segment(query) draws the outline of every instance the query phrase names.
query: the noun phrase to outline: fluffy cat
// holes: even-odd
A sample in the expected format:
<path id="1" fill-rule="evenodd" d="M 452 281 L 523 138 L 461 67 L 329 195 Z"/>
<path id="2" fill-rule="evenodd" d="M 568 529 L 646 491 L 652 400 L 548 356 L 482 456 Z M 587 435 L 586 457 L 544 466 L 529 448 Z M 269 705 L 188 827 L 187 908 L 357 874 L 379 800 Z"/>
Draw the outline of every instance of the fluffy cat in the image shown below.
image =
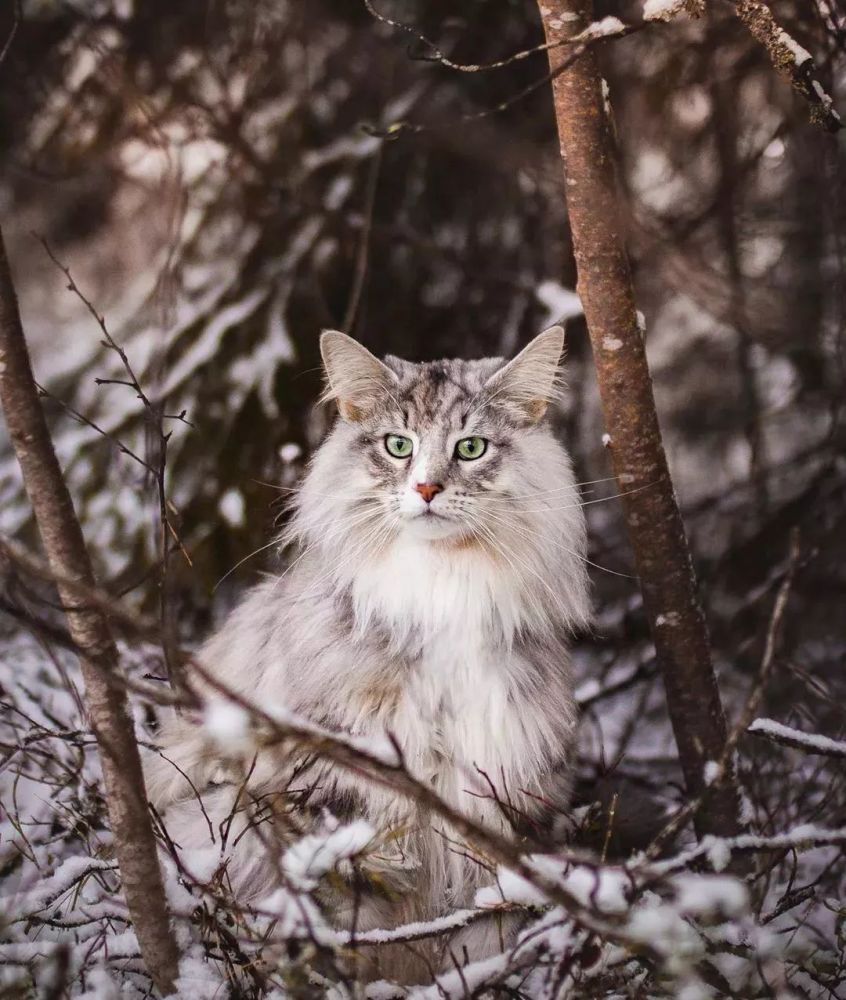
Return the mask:
<path id="1" fill-rule="evenodd" d="M 287 571 L 255 588 L 198 655 L 209 671 L 259 705 L 281 705 L 331 729 L 367 736 L 393 735 L 411 772 L 434 786 L 442 797 L 490 827 L 531 842 L 551 836 L 569 801 L 576 717 L 569 673 L 567 637 L 589 619 L 584 520 L 568 456 L 543 419 L 556 389 L 564 332 L 556 326 L 544 332 L 509 363 L 497 358 L 413 363 L 389 356 L 382 362 L 345 334 L 327 330 L 320 341 L 327 382 L 325 398 L 336 401 L 340 418 L 315 455 L 296 497 L 284 540 L 295 552 Z M 273 831 L 284 844 L 287 829 L 307 830 L 327 810 L 342 819 L 362 817 L 387 835 L 375 890 L 365 888 L 352 913 L 339 896 L 330 902 L 339 925 L 354 919 L 361 930 L 433 917 L 453 906 L 472 905 L 474 890 L 491 877 L 438 822 L 398 797 L 326 762 L 295 760 L 289 751 L 262 749 L 246 784 L 252 800 L 272 804 Z M 195 721 L 175 716 L 164 725 L 160 740 L 165 757 L 147 761 L 148 791 L 174 840 L 186 848 L 209 843 L 195 788 L 214 822 L 230 810 L 243 781 Z M 247 834 L 233 849 L 227 875 L 243 901 L 269 895 L 276 879 L 265 849 Z M 499 945 L 495 931 L 481 924 L 442 946 L 478 959 Z M 404 954 L 385 959 L 375 972 L 409 981 L 422 974 Z M 429 969 L 445 959 L 443 953 L 423 956 Z"/>

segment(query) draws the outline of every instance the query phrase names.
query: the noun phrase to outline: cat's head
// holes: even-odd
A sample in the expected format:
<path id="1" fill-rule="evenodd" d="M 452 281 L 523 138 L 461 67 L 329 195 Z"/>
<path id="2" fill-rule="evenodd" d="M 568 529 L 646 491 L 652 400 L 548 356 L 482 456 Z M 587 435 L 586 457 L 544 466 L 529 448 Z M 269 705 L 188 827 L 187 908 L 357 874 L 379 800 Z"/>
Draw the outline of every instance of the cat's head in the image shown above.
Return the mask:
<path id="1" fill-rule="evenodd" d="M 581 626 L 590 616 L 585 565 L 586 534 L 582 506 L 567 453 L 550 428 L 546 415 L 557 388 L 564 332 L 557 326 L 541 334 L 511 361 L 494 358 L 413 363 L 390 356 L 381 361 L 350 337 L 329 330 L 321 339 L 327 386 L 324 398 L 337 404 L 339 419 L 315 455 L 293 503 L 294 514 L 282 539 L 301 546 L 302 569 L 314 575 L 313 592 L 338 586 L 356 594 L 361 621 L 368 620 L 375 606 L 396 625 L 432 613 L 454 597 L 486 621 L 500 621 L 505 636 L 530 620 L 540 627 Z M 408 583 L 413 576 L 425 591 L 437 575 L 437 591 L 423 599 Z"/>
<path id="2" fill-rule="evenodd" d="M 559 326 L 543 332 L 510 362 L 495 358 L 412 363 L 390 356 L 382 362 L 352 338 L 335 331 L 325 331 L 320 339 L 327 384 L 325 398 L 336 401 L 341 419 L 336 434 L 346 452 L 337 471 L 336 487 L 360 493 L 362 506 L 381 512 L 394 530 L 433 540 L 484 540 L 509 516 L 504 500 L 542 489 L 570 468 L 565 455 L 544 424 L 545 411 L 556 392 L 564 334 Z"/>

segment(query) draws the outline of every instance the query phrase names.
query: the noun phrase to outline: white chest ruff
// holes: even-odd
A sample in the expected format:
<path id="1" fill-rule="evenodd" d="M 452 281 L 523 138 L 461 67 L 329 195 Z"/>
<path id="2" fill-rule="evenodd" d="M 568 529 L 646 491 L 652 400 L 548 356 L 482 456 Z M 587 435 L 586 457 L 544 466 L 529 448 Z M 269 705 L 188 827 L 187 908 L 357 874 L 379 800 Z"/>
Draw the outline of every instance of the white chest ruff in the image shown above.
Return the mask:
<path id="1" fill-rule="evenodd" d="M 398 650 L 412 650 L 408 671 L 397 699 L 378 721 L 400 742 L 408 766 L 422 779 L 434 784 L 443 796 L 478 813 L 481 804 L 475 796 L 490 794 L 489 779 L 497 786 L 525 783 L 536 771 L 545 755 L 539 728 L 519 694 L 521 677 L 534 668 L 513 646 L 514 635 L 525 616 L 513 575 L 504 572 L 487 554 L 475 549 L 441 552 L 412 542 L 399 546 L 383 559 L 360 568 L 352 585 L 357 627 L 364 631 L 376 621 L 393 635 Z"/>
<path id="2" fill-rule="evenodd" d="M 478 648 L 493 640 L 509 647 L 514 634 L 524 620 L 525 610 L 519 581 L 488 553 L 477 547 L 450 549 L 412 539 L 401 539 L 389 551 L 358 566 L 351 580 L 354 611 L 359 628 L 365 629 L 375 620 L 383 624 L 395 636 L 399 648 L 415 635 L 423 648 L 450 644 L 454 647 Z"/>

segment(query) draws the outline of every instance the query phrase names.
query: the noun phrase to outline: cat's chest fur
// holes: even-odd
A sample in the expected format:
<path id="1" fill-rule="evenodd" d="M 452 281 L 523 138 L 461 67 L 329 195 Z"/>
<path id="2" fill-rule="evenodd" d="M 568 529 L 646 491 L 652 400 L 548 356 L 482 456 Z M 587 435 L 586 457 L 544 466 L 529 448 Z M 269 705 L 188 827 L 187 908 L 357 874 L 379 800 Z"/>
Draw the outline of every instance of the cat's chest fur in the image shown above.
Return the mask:
<path id="1" fill-rule="evenodd" d="M 377 622 L 391 636 L 394 649 L 416 652 L 430 660 L 434 670 L 440 664 L 449 669 L 453 659 L 479 653 L 486 648 L 508 648 L 526 616 L 525 597 L 511 567 L 500 557 L 474 543 L 436 544 L 404 539 L 394 544 L 388 552 L 357 567 L 350 586 L 355 625 L 360 631 Z"/>
<path id="2" fill-rule="evenodd" d="M 461 788 L 478 788 L 488 770 L 493 769 L 495 778 L 503 770 L 518 778 L 537 766 L 537 747 L 531 746 L 536 736 L 527 732 L 526 704 L 521 692 L 532 686 L 525 682 L 535 668 L 515 646 L 515 637 L 527 619 L 526 598 L 514 577 L 495 557 L 475 545 L 436 547 L 411 541 L 358 569 L 351 588 L 355 627 L 362 638 L 376 625 L 387 638 L 386 661 L 396 664 L 391 675 L 392 697 L 382 698 L 382 683 L 375 680 L 372 689 L 375 699 L 366 715 L 372 727 L 390 731 L 399 742 L 410 767 L 421 777 L 436 784 L 449 798 L 458 798 Z M 366 703 L 370 693 L 366 684 L 359 690 Z"/>

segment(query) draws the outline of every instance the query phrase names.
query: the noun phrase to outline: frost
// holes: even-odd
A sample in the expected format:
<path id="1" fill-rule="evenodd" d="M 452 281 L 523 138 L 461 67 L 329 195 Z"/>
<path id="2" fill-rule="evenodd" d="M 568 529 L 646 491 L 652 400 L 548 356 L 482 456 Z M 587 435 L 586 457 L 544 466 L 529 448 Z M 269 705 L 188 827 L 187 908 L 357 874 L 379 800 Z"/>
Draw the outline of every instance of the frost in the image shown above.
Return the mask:
<path id="1" fill-rule="evenodd" d="M 624 345 L 623 341 L 615 337 L 607 336 L 602 339 L 602 346 L 604 350 L 614 352 L 620 350 Z"/>

